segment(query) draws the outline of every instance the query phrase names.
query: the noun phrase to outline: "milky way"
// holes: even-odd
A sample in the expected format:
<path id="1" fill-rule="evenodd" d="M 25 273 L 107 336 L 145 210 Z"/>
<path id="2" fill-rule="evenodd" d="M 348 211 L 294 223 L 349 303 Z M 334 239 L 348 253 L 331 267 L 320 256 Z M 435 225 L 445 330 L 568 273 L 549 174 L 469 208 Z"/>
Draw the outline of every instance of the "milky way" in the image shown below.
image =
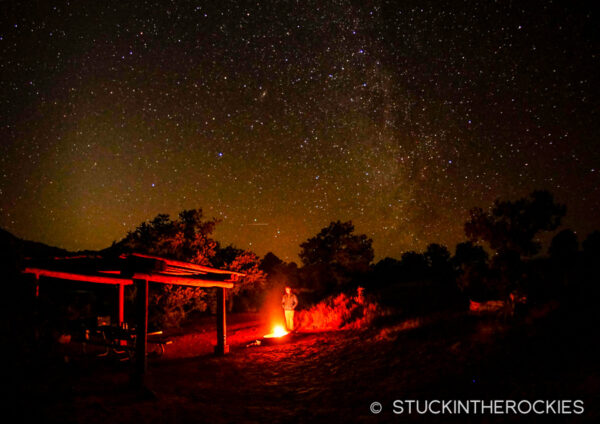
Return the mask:
<path id="1" fill-rule="evenodd" d="M 451 2 L 453 6 L 440 7 L 440 2 L 372 1 L 222 2 L 161 2 L 39 2 L 34 6 L 8 2 L 0 31 L 1 72 L 0 225 L 19 236 L 71 249 L 102 249 L 157 213 L 176 214 L 183 209 L 202 208 L 207 216 L 222 219 L 215 238 L 263 254 L 270 250 L 288 260 L 297 259 L 298 245 L 333 220 L 353 220 L 357 230 L 373 238 L 376 257 L 397 256 L 407 250 L 420 250 L 433 241 L 452 247 L 464 238 L 463 225 L 471 206 L 488 206 L 495 198 L 517 198 L 535 189 L 550 189 L 569 209 L 565 224 L 577 230 L 581 238 L 600 225 L 600 155 L 598 145 L 598 21 L 584 6 L 563 6 L 548 2 Z"/>

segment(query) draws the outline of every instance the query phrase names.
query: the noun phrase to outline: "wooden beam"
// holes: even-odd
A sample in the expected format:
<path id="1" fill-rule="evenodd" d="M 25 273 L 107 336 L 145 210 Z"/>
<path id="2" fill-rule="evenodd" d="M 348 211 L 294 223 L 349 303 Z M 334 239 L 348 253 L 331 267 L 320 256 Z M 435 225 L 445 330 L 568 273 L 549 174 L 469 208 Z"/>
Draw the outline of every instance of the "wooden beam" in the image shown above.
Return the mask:
<path id="1" fill-rule="evenodd" d="M 214 350 L 216 355 L 226 355 L 229 351 L 229 347 L 226 340 L 226 292 L 225 288 L 218 287 L 216 288 L 217 306 L 216 317 L 217 321 L 216 325 L 217 333 L 217 342 Z"/>
<path id="2" fill-rule="evenodd" d="M 137 253 L 133 253 L 129 255 L 131 256 L 151 259 L 155 259 L 161 261 L 167 265 L 176 268 L 181 268 L 187 270 L 194 270 L 202 272 L 210 273 L 223 274 L 228 274 L 240 276 L 244 276 L 245 274 L 238 272 L 218 269 L 209 267 L 186 262 L 178 261 L 170 259 Z"/>
<path id="3" fill-rule="evenodd" d="M 148 321 L 148 280 L 136 279 L 135 282 L 137 291 L 136 296 L 136 340 L 134 373 L 133 378 L 133 383 L 141 387 L 145 387 L 145 380 L 147 369 L 147 343 Z"/>
<path id="4" fill-rule="evenodd" d="M 233 288 L 235 283 L 226 281 L 219 281 L 203 280 L 195 278 L 178 276 L 173 276 L 161 274 L 155 274 L 135 273 L 133 276 L 134 279 L 145 279 L 154 282 L 168 284 L 183 285 L 195 287 L 210 287 Z"/>
<path id="5" fill-rule="evenodd" d="M 133 284 L 131 279 L 95 275 L 79 274 L 67 272 L 47 270 L 38 268 L 25 268 L 24 273 L 34 274 L 38 278 L 42 276 L 59 279 L 106 284 L 123 285 L 129 285 Z M 190 277 L 172 276 L 161 274 L 135 273 L 132 279 L 143 279 L 155 282 L 167 284 L 183 285 L 197 287 L 213 287 L 234 288 L 234 283 L 230 281 L 221 281 L 203 280 Z"/>
<path id="6" fill-rule="evenodd" d="M 133 280 L 129 279 L 95 275 L 80 274 L 60 271 L 54 271 L 37 268 L 24 268 L 23 273 L 35 274 L 37 279 L 41 276 L 59 279 L 106 284 L 114 284 L 131 285 Z"/>

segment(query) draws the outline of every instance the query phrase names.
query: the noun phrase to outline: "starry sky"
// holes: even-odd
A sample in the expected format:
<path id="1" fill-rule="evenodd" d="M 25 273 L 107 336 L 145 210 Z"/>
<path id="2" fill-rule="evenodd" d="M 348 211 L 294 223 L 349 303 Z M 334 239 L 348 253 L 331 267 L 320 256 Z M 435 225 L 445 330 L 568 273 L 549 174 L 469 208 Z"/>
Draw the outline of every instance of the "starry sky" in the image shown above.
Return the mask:
<path id="1" fill-rule="evenodd" d="M 434 241 L 451 247 L 464 239 L 463 225 L 472 206 L 488 206 L 498 197 L 513 199 L 546 188 L 569 207 L 565 225 L 575 229 L 581 238 L 600 226 L 600 150 L 598 142 L 598 21 L 590 6 L 552 1 L 433 1 L 140 1 L 4 2 L 0 28 L 0 226 L 18 236 L 73 250 L 104 248 L 159 212 L 175 215 L 183 209 L 202 208 L 206 216 L 222 219 L 215 236 L 220 242 L 254 250 L 260 256 L 271 250 L 285 260 L 297 260 L 298 245 L 334 220 L 353 220 L 357 231 L 373 238 L 376 259 L 422 249 Z"/>

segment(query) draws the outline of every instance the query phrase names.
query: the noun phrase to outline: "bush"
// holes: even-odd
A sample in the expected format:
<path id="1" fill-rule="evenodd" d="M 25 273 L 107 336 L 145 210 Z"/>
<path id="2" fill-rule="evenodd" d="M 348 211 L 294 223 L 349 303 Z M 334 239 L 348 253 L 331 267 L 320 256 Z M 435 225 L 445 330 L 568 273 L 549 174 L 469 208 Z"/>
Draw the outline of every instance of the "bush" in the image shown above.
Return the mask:
<path id="1" fill-rule="evenodd" d="M 207 292 L 199 288 L 182 286 L 164 285 L 151 288 L 149 296 L 149 306 L 150 310 L 149 315 L 150 324 L 157 328 L 170 328 L 179 326 L 188 316 L 188 314 L 195 311 L 200 312 L 204 312 L 207 308 Z"/>
<path id="2" fill-rule="evenodd" d="M 366 327 L 379 315 L 380 309 L 376 303 L 372 300 L 364 297 L 362 295 L 352 296 L 343 293 L 338 295 L 329 297 L 307 310 L 301 311 L 297 314 L 298 324 L 298 328 L 302 330 L 326 330 L 349 329 L 357 329 Z"/>

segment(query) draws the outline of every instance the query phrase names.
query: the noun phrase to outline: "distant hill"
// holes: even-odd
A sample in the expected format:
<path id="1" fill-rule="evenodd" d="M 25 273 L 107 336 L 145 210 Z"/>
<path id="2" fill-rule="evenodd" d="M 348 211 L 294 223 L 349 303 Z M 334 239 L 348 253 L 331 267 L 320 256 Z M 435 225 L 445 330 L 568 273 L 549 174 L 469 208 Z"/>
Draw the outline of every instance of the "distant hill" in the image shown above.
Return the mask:
<path id="1" fill-rule="evenodd" d="M 20 239 L 9 232 L 0 228 L 0 264 L 12 267 L 20 263 L 22 259 L 27 257 L 34 258 L 42 258 L 56 256 L 63 256 L 68 255 L 72 252 L 63 249 L 36 242 Z"/>

